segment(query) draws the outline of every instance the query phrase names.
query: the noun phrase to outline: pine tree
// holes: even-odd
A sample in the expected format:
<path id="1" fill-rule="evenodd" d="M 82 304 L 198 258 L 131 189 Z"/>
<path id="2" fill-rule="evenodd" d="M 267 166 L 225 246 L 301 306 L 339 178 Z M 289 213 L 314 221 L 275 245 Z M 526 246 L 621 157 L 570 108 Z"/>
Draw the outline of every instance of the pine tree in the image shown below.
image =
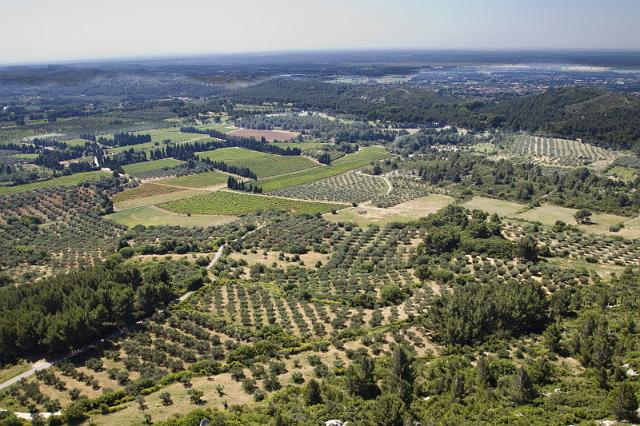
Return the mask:
<path id="1" fill-rule="evenodd" d="M 637 418 L 636 410 L 638 407 L 638 402 L 633 386 L 627 383 L 623 383 L 614 390 L 612 391 L 611 404 L 611 410 L 618 420 L 626 420 L 633 423 Z"/>
<path id="2" fill-rule="evenodd" d="M 536 397 L 536 392 L 533 386 L 529 377 L 524 368 L 520 367 L 517 373 L 512 382 L 511 387 L 511 400 L 517 404 L 526 404 Z"/>
<path id="3" fill-rule="evenodd" d="M 390 369 L 385 381 L 385 389 L 390 392 L 396 393 L 405 403 L 409 403 L 412 399 L 413 395 L 413 386 L 415 378 L 412 366 L 413 360 L 408 353 L 403 347 L 396 345 L 393 349 Z"/>
<path id="4" fill-rule="evenodd" d="M 306 406 L 310 406 L 322 403 L 322 398 L 320 386 L 318 381 L 314 379 L 310 379 L 305 387 L 304 392 L 304 398 Z"/>

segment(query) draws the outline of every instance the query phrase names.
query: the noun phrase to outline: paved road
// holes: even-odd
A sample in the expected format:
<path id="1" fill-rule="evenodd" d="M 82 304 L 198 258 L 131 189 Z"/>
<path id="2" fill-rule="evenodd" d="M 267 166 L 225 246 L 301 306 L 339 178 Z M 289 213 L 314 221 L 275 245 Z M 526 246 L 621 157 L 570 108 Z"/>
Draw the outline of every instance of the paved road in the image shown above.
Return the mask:
<path id="1" fill-rule="evenodd" d="M 48 368 L 52 365 L 52 362 L 49 362 L 43 359 L 38 361 L 33 365 L 31 369 L 0 384 L 0 390 L 10 386 L 24 378 L 29 377 L 37 371 L 42 370 Z M 3 410 L 0 409 L 0 411 L 5 411 Z"/>

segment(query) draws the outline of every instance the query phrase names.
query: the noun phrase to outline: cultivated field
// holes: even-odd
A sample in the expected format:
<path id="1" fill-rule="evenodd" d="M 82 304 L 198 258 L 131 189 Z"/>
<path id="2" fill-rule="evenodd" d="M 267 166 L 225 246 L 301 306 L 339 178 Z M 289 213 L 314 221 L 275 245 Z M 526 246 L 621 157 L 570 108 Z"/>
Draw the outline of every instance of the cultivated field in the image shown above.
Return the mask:
<path id="1" fill-rule="evenodd" d="M 266 130 L 244 129 L 239 129 L 235 130 L 231 130 L 226 133 L 231 136 L 246 137 L 254 138 L 260 140 L 263 136 L 268 142 L 279 141 L 285 141 L 293 139 L 297 137 L 300 133 L 280 130 Z"/>
<path id="2" fill-rule="evenodd" d="M 259 178 L 267 177 L 304 170 L 314 167 L 317 167 L 317 163 L 300 156 L 283 156 L 254 151 L 238 148 L 223 148 L 197 154 L 201 157 L 210 159 L 214 161 L 221 161 L 234 166 L 247 167 L 257 174 Z"/>
<path id="3" fill-rule="evenodd" d="M 262 187 L 264 192 L 268 192 L 335 176 L 349 171 L 368 166 L 373 162 L 379 161 L 390 156 L 384 148 L 376 147 L 367 147 L 359 150 L 358 152 L 346 155 L 336 160 L 329 166 L 318 166 L 311 170 L 307 170 L 276 177 L 269 179 L 260 179 L 259 183 Z"/>
<path id="4" fill-rule="evenodd" d="M 145 188 L 143 191 L 156 192 L 154 195 L 138 196 L 135 193 L 131 195 L 126 190 L 122 196 L 127 198 L 114 203 L 114 208 L 117 210 L 124 210 L 136 207 L 147 206 L 178 200 L 184 198 L 188 198 L 201 193 L 201 190 L 193 189 L 180 190 L 177 188 L 159 185 L 153 185 L 156 187 L 152 189 Z M 158 187 L 164 188 L 159 190 Z"/>
<path id="5" fill-rule="evenodd" d="M 180 191 L 180 188 L 172 187 L 149 182 L 142 184 L 139 186 L 116 194 L 112 197 L 113 203 L 121 203 L 125 201 L 154 196 L 175 192 Z"/>
<path id="6" fill-rule="evenodd" d="M 206 188 L 218 186 L 227 182 L 228 175 L 217 171 L 211 171 L 209 172 L 200 173 L 192 175 L 168 178 L 155 181 L 159 184 L 179 187 L 198 188 Z"/>
<path id="7" fill-rule="evenodd" d="M 156 206 L 144 206 L 114 213 L 106 216 L 106 218 L 123 225 L 130 227 L 137 225 L 154 226 L 166 225 L 170 226 L 201 227 L 215 226 L 230 222 L 236 219 L 232 216 L 216 215 L 189 215 L 179 214 L 162 209 Z"/>
<path id="8" fill-rule="evenodd" d="M 90 141 L 85 139 L 81 139 L 80 138 L 76 139 L 71 139 L 62 141 L 65 145 L 70 146 L 77 146 L 84 147 L 87 142 L 92 142 Z"/>
<path id="9" fill-rule="evenodd" d="M 197 128 L 203 130 L 215 130 L 219 132 L 226 133 L 236 129 L 237 128 L 232 125 L 217 123 L 214 124 L 212 123 L 208 124 L 204 124 L 195 126 Z"/>
<path id="10" fill-rule="evenodd" d="M 160 207 L 183 214 L 241 215 L 260 211 L 275 210 L 311 214 L 320 212 L 324 213 L 336 209 L 344 208 L 344 205 L 316 202 L 297 201 L 288 199 L 224 191 L 218 191 L 202 194 L 189 198 L 161 204 Z"/>
<path id="11" fill-rule="evenodd" d="M 42 181 L 39 181 L 21 185 L 0 187 L 0 195 L 8 195 L 40 189 L 49 188 L 59 186 L 73 186 L 83 182 L 99 180 L 101 178 L 110 176 L 109 173 L 102 171 L 95 171 L 91 172 L 83 172 Z"/>
<path id="12" fill-rule="evenodd" d="M 169 169 L 180 166 L 186 162 L 179 160 L 171 158 L 163 158 L 165 159 L 154 160 L 138 163 L 130 164 L 123 166 L 124 171 L 128 174 L 135 176 L 141 176 L 149 172 L 165 169 Z"/>
<path id="13" fill-rule="evenodd" d="M 575 140 L 569 140 L 553 138 L 548 138 L 526 135 L 522 135 L 517 137 L 513 147 L 513 153 L 517 155 L 527 155 L 535 157 L 538 162 L 549 164 L 563 166 L 572 166 L 588 164 L 596 162 L 612 162 L 617 157 L 614 152 Z"/>
<path id="14" fill-rule="evenodd" d="M 272 192 L 273 195 L 303 199 L 327 201 L 348 202 L 353 202 L 360 203 L 371 200 L 386 193 L 390 189 L 385 179 L 355 172 L 349 172 L 340 175 L 317 181 L 282 189 Z"/>

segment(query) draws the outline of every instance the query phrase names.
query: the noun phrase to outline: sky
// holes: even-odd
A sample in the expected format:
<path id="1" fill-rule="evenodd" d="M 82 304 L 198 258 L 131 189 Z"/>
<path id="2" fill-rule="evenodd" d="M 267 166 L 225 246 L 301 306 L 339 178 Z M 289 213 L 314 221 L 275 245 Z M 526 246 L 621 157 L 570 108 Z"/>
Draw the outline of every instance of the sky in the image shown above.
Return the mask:
<path id="1" fill-rule="evenodd" d="M 640 0 L 315 0 L 0 0 L 0 63 L 59 62 L 73 60 L 152 56 L 332 49 L 377 49 L 400 48 L 453 49 L 640 49 Z"/>

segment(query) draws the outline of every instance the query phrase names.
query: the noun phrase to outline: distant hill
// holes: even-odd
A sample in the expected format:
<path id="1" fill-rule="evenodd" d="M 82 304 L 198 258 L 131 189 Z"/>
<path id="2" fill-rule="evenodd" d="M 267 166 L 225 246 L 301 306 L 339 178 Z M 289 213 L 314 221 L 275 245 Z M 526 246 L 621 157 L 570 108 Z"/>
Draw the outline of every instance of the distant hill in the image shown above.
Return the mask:
<path id="1" fill-rule="evenodd" d="M 569 88 L 550 89 L 540 94 L 499 101 L 493 105 L 487 106 L 487 111 L 496 115 L 494 122 L 510 128 L 544 132 L 566 138 L 580 138 L 587 142 L 610 148 L 640 150 L 640 98 L 606 91 L 594 88 L 572 87 Z"/>

